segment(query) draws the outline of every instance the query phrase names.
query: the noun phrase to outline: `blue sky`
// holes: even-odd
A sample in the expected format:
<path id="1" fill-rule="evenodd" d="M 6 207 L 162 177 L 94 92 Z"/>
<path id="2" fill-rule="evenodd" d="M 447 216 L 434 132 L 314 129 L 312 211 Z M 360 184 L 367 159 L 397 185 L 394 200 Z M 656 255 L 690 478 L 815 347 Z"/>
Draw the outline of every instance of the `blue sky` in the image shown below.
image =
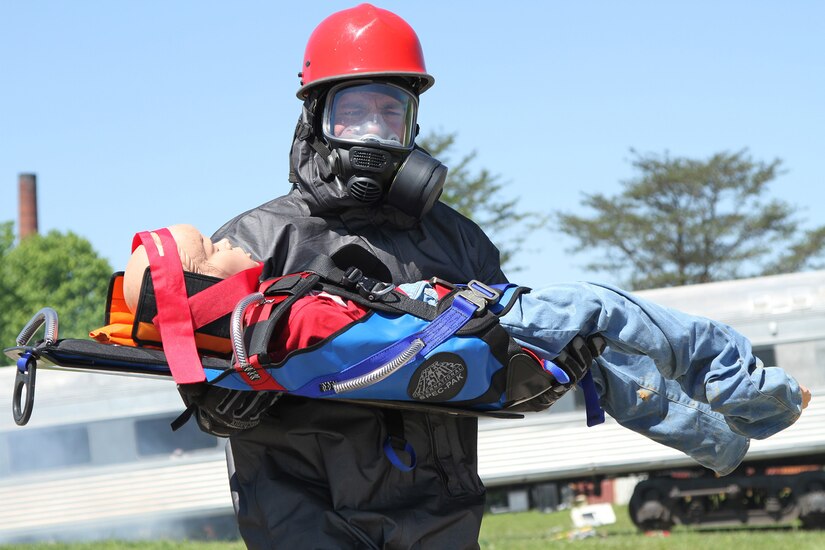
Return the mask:
<path id="1" fill-rule="evenodd" d="M 823 225 L 823 160 L 825 156 L 825 3 L 816 1 L 582 1 L 488 2 L 419 0 L 375 3 L 404 17 L 418 32 L 435 86 L 423 95 L 419 120 L 422 130 L 458 131 L 456 156 L 477 150 L 476 168 L 487 167 L 508 182 L 507 193 L 520 197 L 524 208 L 543 211 L 578 209 L 582 192 L 618 193 L 621 181 L 632 176 L 629 149 L 696 157 L 748 148 L 755 159 L 783 158 L 786 171 L 773 185 L 773 194 L 801 207 L 808 226 Z M 0 0 L 0 182 L 0 221 L 17 219 L 17 173 L 34 171 L 38 176 L 40 230 L 71 230 L 86 236 L 116 270 L 125 264 L 134 231 L 189 221 L 209 234 L 232 216 L 287 191 L 287 155 L 300 105 L 295 96 L 302 55 L 309 33 L 326 16 L 356 2 L 58 1 L 5 2 Z M 516 278 L 527 285 L 574 279 L 616 280 L 580 269 L 586 258 L 564 252 L 573 243 L 553 230 L 536 239 L 534 250 L 516 260 L 528 268 Z"/>

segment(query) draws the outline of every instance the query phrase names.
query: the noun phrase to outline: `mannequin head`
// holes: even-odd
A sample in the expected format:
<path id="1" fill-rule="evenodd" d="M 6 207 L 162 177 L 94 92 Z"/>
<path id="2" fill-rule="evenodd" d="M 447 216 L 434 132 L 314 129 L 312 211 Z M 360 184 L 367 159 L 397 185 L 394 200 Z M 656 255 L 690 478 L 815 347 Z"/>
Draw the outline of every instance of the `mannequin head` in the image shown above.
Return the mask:
<path id="1" fill-rule="evenodd" d="M 239 248 L 234 247 L 225 239 L 214 243 L 191 225 L 179 224 L 168 228 L 177 245 L 177 251 L 184 271 L 192 272 L 220 278 L 225 278 L 258 265 L 249 254 Z M 149 265 L 149 258 L 142 244 L 133 253 L 125 269 L 123 285 L 124 298 L 129 309 L 134 312 L 138 302 L 141 284 L 145 270 Z M 152 232 L 152 237 L 161 255 L 165 254 L 158 236 Z"/>

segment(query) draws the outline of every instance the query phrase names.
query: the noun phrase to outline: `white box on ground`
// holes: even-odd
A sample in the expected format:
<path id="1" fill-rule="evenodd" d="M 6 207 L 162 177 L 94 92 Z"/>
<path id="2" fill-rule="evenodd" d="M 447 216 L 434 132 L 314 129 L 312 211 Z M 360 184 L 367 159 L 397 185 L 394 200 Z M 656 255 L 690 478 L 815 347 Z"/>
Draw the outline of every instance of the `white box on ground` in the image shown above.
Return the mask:
<path id="1" fill-rule="evenodd" d="M 607 503 L 596 504 L 573 507 L 571 510 L 571 518 L 576 528 L 591 527 L 596 527 L 616 523 L 616 517 L 611 504 Z"/>

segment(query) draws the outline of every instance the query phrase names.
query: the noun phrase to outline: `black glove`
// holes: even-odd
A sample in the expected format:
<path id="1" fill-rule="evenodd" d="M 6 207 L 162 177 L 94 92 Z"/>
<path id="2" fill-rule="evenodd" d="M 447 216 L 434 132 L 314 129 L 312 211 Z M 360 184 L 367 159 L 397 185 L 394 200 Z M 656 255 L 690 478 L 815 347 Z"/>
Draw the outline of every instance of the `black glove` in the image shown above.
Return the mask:
<path id="1" fill-rule="evenodd" d="M 553 362 L 566 373 L 570 381 L 564 384 L 558 383 L 552 384 L 547 390 L 533 398 L 508 409 L 517 412 L 537 412 L 547 409 L 571 389 L 584 375 L 590 367 L 594 359 L 600 355 L 606 346 L 604 338 L 599 335 L 594 335 L 586 338 L 577 334 L 565 347 Z"/>
<path id="2" fill-rule="evenodd" d="M 579 335 L 575 336 L 572 341 L 564 347 L 559 356 L 552 361 L 563 370 L 570 377 L 570 382 L 567 386 L 571 386 L 579 381 L 591 366 L 595 358 L 601 355 L 606 346 L 606 342 L 602 336 L 597 334 L 585 338 Z"/>
<path id="3" fill-rule="evenodd" d="M 174 430 L 185 422 L 191 414 L 195 414 L 198 425 L 202 431 L 220 437 L 228 437 L 241 431 L 255 427 L 261 422 L 261 416 L 281 397 L 281 392 L 263 391 L 244 391 L 228 389 L 203 383 L 178 385 L 178 390 L 188 410 L 173 425 Z"/>

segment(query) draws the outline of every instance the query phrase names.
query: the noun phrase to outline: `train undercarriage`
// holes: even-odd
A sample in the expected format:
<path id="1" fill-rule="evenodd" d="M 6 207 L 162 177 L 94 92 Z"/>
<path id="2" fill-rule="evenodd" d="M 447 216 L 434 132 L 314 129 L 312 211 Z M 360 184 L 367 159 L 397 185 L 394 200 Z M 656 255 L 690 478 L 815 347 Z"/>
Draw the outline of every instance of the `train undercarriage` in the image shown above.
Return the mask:
<path id="1" fill-rule="evenodd" d="M 808 529 L 825 529 L 825 473 L 820 466 L 800 467 L 759 467 L 749 466 L 722 478 L 706 475 L 697 476 L 692 471 L 672 472 L 665 476 L 652 477 L 639 483 L 635 488 L 629 504 L 629 511 L 632 521 L 640 530 L 668 530 L 675 525 L 694 526 L 707 526 L 758 525 L 788 523 L 799 519 L 802 527 Z"/>

